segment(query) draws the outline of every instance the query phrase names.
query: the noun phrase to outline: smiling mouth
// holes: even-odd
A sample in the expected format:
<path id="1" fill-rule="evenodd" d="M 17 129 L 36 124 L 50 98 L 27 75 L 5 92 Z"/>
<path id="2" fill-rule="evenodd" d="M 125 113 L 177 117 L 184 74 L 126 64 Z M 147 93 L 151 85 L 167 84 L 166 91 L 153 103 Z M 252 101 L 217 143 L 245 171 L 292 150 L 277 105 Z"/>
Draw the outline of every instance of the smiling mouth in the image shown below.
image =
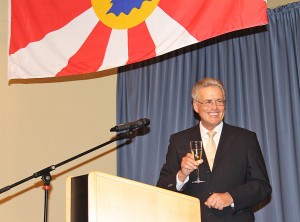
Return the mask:
<path id="1" fill-rule="evenodd" d="M 218 116 L 219 114 L 219 112 L 208 112 L 208 115 L 213 116 Z"/>

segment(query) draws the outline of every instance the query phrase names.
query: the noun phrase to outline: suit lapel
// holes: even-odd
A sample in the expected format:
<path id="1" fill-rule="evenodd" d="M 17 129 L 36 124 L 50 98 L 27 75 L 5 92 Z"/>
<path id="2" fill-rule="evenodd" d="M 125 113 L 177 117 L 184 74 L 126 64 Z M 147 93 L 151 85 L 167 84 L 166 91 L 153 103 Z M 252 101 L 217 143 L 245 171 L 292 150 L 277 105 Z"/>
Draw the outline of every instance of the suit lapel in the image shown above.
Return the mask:
<path id="1" fill-rule="evenodd" d="M 227 151 L 230 149 L 230 146 L 234 139 L 235 136 L 232 132 L 231 134 L 231 129 L 229 125 L 225 123 L 224 123 L 220 139 L 216 154 L 214 162 L 213 169 L 217 167 L 222 160 Z"/>
<path id="2" fill-rule="evenodd" d="M 199 124 L 195 126 L 194 125 L 191 136 L 190 141 L 192 141 L 195 140 L 193 141 L 199 140 L 201 141 L 202 140 L 200 132 Z"/>

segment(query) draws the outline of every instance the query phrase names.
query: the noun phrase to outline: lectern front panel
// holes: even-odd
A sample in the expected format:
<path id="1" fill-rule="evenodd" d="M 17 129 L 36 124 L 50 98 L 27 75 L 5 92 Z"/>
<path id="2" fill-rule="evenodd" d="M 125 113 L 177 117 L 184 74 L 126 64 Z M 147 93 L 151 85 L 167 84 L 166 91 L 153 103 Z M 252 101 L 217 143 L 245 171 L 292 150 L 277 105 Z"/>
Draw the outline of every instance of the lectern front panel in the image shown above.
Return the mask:
<path id="1" fill-rule="evenodd" d="M 88 220 L 88 175 L 82 175 L 84 176 L 80 176 L 71 178 L 71 188 L 72 186 L 71 193 L 71 221 L 74 222 L 87 222 Z"/>
<path id="2" fill-rule="evenodd" d="M 69 177 L 67 180 L 66 222 L 114 222 L 118 221 L 127 222 L 134 222 L 138 221 L 149 222 L 165 222 L 169 221 L 176 222 L 201 222 L 200 215 L 200 204 L 199 199 L 178 193 L 142 183 L 111 175 L 99 172 L 92 172 L 87 175 L 76 177 Z"/>

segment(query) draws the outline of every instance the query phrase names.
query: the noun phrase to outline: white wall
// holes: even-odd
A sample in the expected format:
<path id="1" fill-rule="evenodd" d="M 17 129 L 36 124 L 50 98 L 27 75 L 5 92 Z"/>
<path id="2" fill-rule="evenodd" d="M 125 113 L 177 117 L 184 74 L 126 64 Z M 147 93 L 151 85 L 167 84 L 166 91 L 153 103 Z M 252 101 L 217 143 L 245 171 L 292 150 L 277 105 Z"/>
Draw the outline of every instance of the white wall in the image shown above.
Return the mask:
<path id="1" fill-rule="evenodd" d="M 0 189 L 19 181 L 48 166 L 57 164 L 69 158 L 109 140 L 114 134 L 109 132 L 110 128 L 115 125 L 116 107 L 115 103 L 116 91 L 116 69 L 104 72 L 83 76 L 53 79 L 8 81 L 7 74 L 8 28 L 8 0 L 0 0 L 0 127 Z M 73 162 L 60 167 L 50 173 L 53 177 L 51 184 L 52 188 L 49 198 L 48 222 L 60 222 L 65 221 L 65 183 L 68 176 L 82 175 L 95 170 L 116 175 L 116 161 L 115 142 L 107 146 Z M 7 222 L 15 222 L 19 221 L 30 222 L 43 222 L 44 192 L 42 178 L 34 178 L 0 195 L 0 221 Z"/>
<path id="2" fill-rule="evenodd" d="M 285 5 L 289 3 L 296 2 L 299 0 L 267 0 L 268 9 L 269 8 L 276 8 L 276 7 Z"/>

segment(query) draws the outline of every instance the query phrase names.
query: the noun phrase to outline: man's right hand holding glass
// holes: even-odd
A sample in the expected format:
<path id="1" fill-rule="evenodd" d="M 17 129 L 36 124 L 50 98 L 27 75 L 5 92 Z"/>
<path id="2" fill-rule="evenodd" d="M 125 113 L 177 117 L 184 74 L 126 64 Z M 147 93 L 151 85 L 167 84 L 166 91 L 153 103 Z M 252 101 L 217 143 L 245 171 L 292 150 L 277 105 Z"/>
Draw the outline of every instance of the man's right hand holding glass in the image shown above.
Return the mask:
<path id="1" fill-rule="evenodd" d="M 184 182 L 191 172 L 198 168 L 199 165 L 203 163 L 203 159 L 196 161 L 194 159 L 193 155 L 191 153 L 187 153 L 187 155 L 186 156 L 182 158 L 181 164 L 181 168 L 178 173 L 177 175 L 179 180 L 182 182 Z"/>

